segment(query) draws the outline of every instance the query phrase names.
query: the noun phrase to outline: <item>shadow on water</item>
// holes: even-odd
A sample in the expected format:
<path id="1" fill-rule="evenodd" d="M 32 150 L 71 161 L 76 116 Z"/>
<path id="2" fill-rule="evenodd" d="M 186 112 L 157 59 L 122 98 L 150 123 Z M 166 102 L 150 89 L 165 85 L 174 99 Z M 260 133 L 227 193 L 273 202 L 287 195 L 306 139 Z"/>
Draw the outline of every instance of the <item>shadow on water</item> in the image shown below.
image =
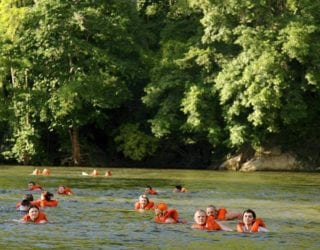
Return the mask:
<path id="1" fill-rule="evenodd" d="M 109 178 L 81 176 L 82 168 L 53 168 L 51 177 L 31 176 L 32 168 L 11 167 L 0 170 L 0 195 L 1 199 L 0 210 L 1 215 L 0 226 L 0 249 L 26 249 L 26 245 L 33 249 L 195 249 L 320 249 L 319 186 L 319 174 L 277 173 L 252 173 L 248 174 L 210 171 L 178 170 L 112 169 L 113 176 Z M 233 211 L 242 211 L 247 208 L 253 208 L 266 222 L 271 232 L 256 234 L 241 234 L 234 232 L 210 232 L 191 229 L 194 211 L 198 208 L 205 208 L 209 203 Z M 15 204 L 21 200 L 26 191 L 25 189 L 29 180 L 34 180 L 53 193 L 59 185 L 69 186 L 75 191 L 75 196 L 56 196 L 59 202 L 58 207 L 44 209 L 50 223 L 42 225 L 20 224 L 15 221 L 23 216 L 15 210 Z M 147 184 L 157 189 L 160 195 L 149 196 L 155 202 L 164 201 L 178 210 L 181 218 L 186 220 L 187 224 L 165 225 L 153 223 L 153 212 L 139 213 L 133 210 L 134 203 Z M 182 194 L 172 192 L 173 187 L 178 184 L 184 184 L 190 192 Z M 224 223 L 233 229 L 236 225 L 237 221 L 229 221 Z M 40 193 L 34 193 L 35 199 L 39 198 Z M 84 170 L 90 172 L 92 168 Z"/>

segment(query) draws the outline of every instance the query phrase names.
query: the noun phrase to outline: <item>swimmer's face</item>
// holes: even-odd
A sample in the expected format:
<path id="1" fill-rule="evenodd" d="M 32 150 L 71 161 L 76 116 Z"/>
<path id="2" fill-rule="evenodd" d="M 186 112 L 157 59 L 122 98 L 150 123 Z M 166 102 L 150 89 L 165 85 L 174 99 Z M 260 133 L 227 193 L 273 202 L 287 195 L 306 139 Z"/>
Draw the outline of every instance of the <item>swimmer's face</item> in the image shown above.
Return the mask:
<path id="1" fill-rule="evenodd" d="M 60 186 L 58 189 L 58 193 L 64 193 L 64 189 L 65 190 L 63 186 Z"/>
<path id="2" fill-rule="evenodd" d="M 32 183 L 28 183 L 28 188 L 31 189 L 32 189 L 34 185 Z"/>
<path id="3" fill-rule="evenodd" d="M 211 216 L 216 217 L 217 213 L 216 209 L 212 207 L 208 207 L 206 210 L 206 212 L 207 216 Z"/>
<path id="4" fill-rule="evenodd" d="M 243 222 L 247 225 L 249 225 L 253 223 L 254 219 L 254 218 L 253 214 L 249 212 L 245 212 L 243 215 Z"/>
<path id="5" fill-rule="evenodd" d="M 32 221 L 33 219 L 33 221 L 37 219 L 39 215 L 39 210 L 36 208 L 31 208 L 28 213 L 31 219 Z"/>
<path id="6" fill-rule="evenodd" d="M 196 224 L 203 225 L 206 223 L 206 217 L 207 217 L 205 212 L 203 211 L 197 211 L 194 216 L 194 220 Z"/>
<path id="7" fill-rule="evenodd" d="M 145 206 L 148 202 L 146 198 L 145 197 L 141 197 L 140 196 L 139 201 L 140 204 Z"/>

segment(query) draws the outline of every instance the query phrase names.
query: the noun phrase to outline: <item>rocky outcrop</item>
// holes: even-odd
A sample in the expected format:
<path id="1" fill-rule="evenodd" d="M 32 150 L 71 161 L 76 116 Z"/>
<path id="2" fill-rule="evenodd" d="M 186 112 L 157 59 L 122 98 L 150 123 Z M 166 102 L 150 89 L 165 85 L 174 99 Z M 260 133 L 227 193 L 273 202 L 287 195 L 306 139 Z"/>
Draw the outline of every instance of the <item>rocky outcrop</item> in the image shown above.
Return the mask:
<path id="1" fill-rule="evenodd" d="M 274 148 L 270 150 L 262 150 L 256 151 L 252 158 L 248 159 L 244 162 L 242 160 L 241 154 L 238 155 L 227 160 L 222 164 L 220 165 L 219 169 L 241 171 L 245 172 L 250 171 L 294 171 L 302 169 L 302 164 L 297 161 L 296 157 L 292 154 L 288 153 L 284 153 L 278 148 Z"/>

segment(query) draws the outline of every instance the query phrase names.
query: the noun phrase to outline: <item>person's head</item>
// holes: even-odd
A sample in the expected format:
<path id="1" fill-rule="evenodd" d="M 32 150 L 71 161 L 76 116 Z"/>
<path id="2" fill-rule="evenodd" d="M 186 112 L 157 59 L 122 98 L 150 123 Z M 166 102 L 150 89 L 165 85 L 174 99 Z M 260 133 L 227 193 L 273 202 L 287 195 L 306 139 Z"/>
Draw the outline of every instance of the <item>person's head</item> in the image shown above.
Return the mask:
<path id="1" fill-rule="evenodd" d="M 196 211 L 194 215 L 194 220 L 196 224 L 200 225 L 204 225 L 206 224 L 207 216 L 205 211 L 201 209 L 200 209 L 196 210 Z"/>
<path id="2" fill-rule="evenodd" d="M 248 225 L 252 224 L 255 220 L 256 219 L 256 215 L 254 211 L 250 209 L 248 209 L 244 211 L 243 214 L 242 218 L 244 223 L 247 225 Z"/>
<path id="3" fill-rule="evenodd" d="M 29 189 L 33 188 L 34 185 L 35 187 L 35 182 L 31 181 L 28 183 L 28 187 Z"/>
<path id="4" fill-rule="evenodd" d="M 149 202 L 149 198 L 145 195 L 140 195 L 139 198 L 139 202 L 143 207 L 147 205 Z"/>
<path id="5" fill-rule="evenodd" d="M 161 202 L 157 204 L 156 203 L 155 210 L 155 214 L 158 215 L 163 215 L 167 212 L 168 208 L 168 205 L 165 203 Z"/>
<path id="6" fill-rule="evenodd" d="M 51 193 L 47 191 L 43 191 L 45 192 L 42 192 L 41 197 L 42 200 L 50 201 L 51 199 L 51 197 L 52 199 L 54 195 Z"/>
<path id="7" fill-rule="evenodd" d="M 59 186 L 58 189 L 58 193 L 61 193 L 59 194 L 64 193 L 65 189 L 65 186 Z"/>
<path id="8" fill-rule="evenodd" d="M 206 212 L 207 216 L 211 216 L 216 217 L 217 213 L 217 210 L 215 206 L 211 205 L 210 205 L 206 208 Z"/>
<path id="9" fill-rule="evenodd" d="M 21 205 L 19 207 L 19 211 L 26 212 L 27 212 L 31 204 L 29 200 L 25 199 L 23 201 L 22 199 Z"/>
<path id="10" fill-rule="evenodd" d="M 150 185 L 146 185 L 146 190 L 152 190 L 152 187 Z"/>
<path id="11" fill-rule="evenodd" d="M 35 205 L 31 205 L 28 210 L 28 214 L 31 220 L 34 221 L 39 217 L 39 208 Z"/>
<path id="12" fill-rule="evenodd" d="M 32 194 L 25 194 L 25 198 L 24 199 L 31 201 L 35 200 L 34 199 Z"/>
<path id="13" fill-rule="evenodd" d="M 181 191 L 182 187 L 181 185 L 179 185 L 175 186 L 176 189 Z"/>

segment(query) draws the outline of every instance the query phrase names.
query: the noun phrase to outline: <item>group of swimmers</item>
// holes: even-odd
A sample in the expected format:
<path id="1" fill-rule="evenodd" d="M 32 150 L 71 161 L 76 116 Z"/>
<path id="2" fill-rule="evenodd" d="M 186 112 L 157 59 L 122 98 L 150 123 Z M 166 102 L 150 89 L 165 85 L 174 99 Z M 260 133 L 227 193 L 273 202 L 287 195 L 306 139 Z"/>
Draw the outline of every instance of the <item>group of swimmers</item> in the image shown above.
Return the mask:
<path id="1" fill-rule="evenodd" d="M 42 170 L 36 168 L 36 170 L 35 168 L 31 174 L 32 175 L 43 175 L 48 176 L 52 173 L 51 172 L 49 169 L 45 168 Z M 89 176 L 100 176 L 100 174 L 98 170 L 94 169 L 93 170 L 91 173 L 83 172 L 82 171 L 82 175 Z M 106 176 L 112 176 L 112 172 L 110 170 L 106 170 L 105 174 L 103 175 Z"/>
<path id="2" fill-rule="evenodd" d="M 238 221 L 236 228 L 236 232 L 267 232 L 268 230 L 265 224 L 262 219 L 256 217 L 255 213 L 252 209 L 248 209 L 242 212 L 230 212 L 223 208 L 217 209 L 214 205 L 210 205 L 205 209 L 197 209 L 194 214 L 194 223 L 191 227 L 195 229 L 210 230 L 215 230 L 232 231 L 234 230 L 224 224 L 220 221 L 234 220 L 237 219 Z M 158 192 L 149 185 L 145 190 L 144 194 L 140 195 L 138 201 L 136 201 L 134 206 L 135 210 L 142 212 L 148 210 L 153 210 L 155 214 L 154 221 L 158 223 L 185 223 L 185 221 L 180 219 L 178 212 L 176 209 L 169 208 L 165 202 L 160 202 L 156 204 L 148 198 L 147 194 L 152 195 L 158 194 Z M 172 192 L 187 192 L 187 189 L 179 185 Z"/>
<path id="3" fill-rule="evenodd" d="M 214 230 L 233 231 L 231 228 L 225 225 L 221 221 L 233 220 L 237 219 L 238 221 L 236 228 L 236 232 L 267 232 L 268 230 L 262 219 L 258 218 L 257 219 L 254 210 L 248 209 L 243 212 L 230 212 L 223 208 L 217 209 L 214 205 L 210 205 L 205 209 L 197 209 L 194 214 L 194 223 L 191 228 L 206 230 Z M 23 200 L 16 205 L 16 209 L 24 213 L 24 215 L 20 221 L 24 223 L 44 223 L 48 221 L 47 217 L 40 209 L 47 207 L 54 207 L 58 206 L 58 201 L 52 198 L 54 197 L 53 193 L 46 191 L 38 184 L 32 181 L 28 182 L 28 191 L 37 191 L 41 192 L 40 199 L 34 200 L 33 195 L 30 193 L 26 194 Z M 155 213 L 154 221 L 157 223 L 185 223 L 187 222 L 179 218 L 179 215 L 177 209 L 169 208 L 166 202 L 160 202 L 156 204 L 151 200 L 149 199 L 148 195 L 158 195 L 157 191 L 149 185 L 147 185 L 144 194 L 140 195 L 138 201 L 135 202 L 134 209 L 141 212 L 151 210 Z M 74 194 L 71 189 L 65 186 L 59 186 L 56 191 L 56 194 L 61 195 L 72 195 Z M 189 191 L 180 185 L 177 185 L 172 192 L 179 192 L 184 193 Z"/>
<path id="4" fill-rule="evenodd" d="M 43 209 L 46 207 L 54 207 L 58 206 L 58 201 L 53 198 L 54 194 L 50 192 L 45 190 L 38 184 L 32 181 L 28 182 L 28 192 L 37 191 L 41 192 L 40 199 L 35 200 L 31 193 L 26 194 L 22 201 L 16 204 L 16 209 L 24 214 L 20 221 L 20 222 L 25 223 L 44 223 L 48 221 L 46 215 L 39 209 Z M 62 195 L 74 195 L 71 189 L 67 187 L 63 186 L 59 186 L 55 194 Z"/>

